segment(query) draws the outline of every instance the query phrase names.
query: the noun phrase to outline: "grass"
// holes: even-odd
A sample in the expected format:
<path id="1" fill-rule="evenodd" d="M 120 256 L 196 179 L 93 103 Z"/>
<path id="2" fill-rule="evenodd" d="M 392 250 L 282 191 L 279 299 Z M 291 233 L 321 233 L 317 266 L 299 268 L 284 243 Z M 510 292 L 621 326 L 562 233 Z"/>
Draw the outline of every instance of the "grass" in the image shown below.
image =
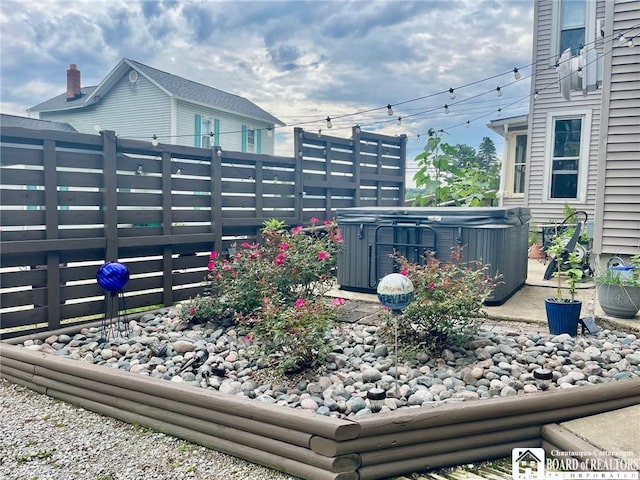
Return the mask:
<path id="1" fill-rule="evenodd" d="M 48 459 L 52 457 L 56 450 L 54 447 L 53 449 L 40 451 L 33 454 L 25 455 L 21 455 L 16 457 L 16 461 L 19 465 L 35 460 L 43 460 Z"/>

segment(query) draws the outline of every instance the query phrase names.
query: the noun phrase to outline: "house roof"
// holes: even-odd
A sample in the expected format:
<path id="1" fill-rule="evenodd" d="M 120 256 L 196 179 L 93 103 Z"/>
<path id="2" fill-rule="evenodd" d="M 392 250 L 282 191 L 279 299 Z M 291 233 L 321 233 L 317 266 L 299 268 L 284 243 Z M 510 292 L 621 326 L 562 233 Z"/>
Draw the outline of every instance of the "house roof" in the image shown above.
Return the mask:
<path id="1" fill-rule="evenodd" d="M 524 115 L 514 116 L 491 120 L 487 125 L 490 129 L 502 136 L 505 136 L 505 127 L 507 127 L 507 131 L 520 130 L 526 130 L 528 126 L 528 115 Z"/>
<path id="2" fill-rule="evenodd" d="M 123 76 L 133 69 L 145 77 L 168 95 L 180 99 L 223 111 L 278 125 L 285 126 L 283 122 L 246 98 L 236 95 L 156 69 L 130 59 L 123 58 L 119 63 L 98 86 L 81 88 L 82 95 L 77 100 L 67 101 L 65 93 L 48 100 L 29 109 L 30 111 L 41 112 L 67 110 L 85 107 L 100 101 L 101 97 Z"/>
<path id="3" fill-rule="evenodd" d="M 0 126 L 18 127 L 39 130 L 50 130 L 70 132 L 77 132 L 77 130 L 68 123 L 49 121 L 5 114 L 0 114 Z"/>

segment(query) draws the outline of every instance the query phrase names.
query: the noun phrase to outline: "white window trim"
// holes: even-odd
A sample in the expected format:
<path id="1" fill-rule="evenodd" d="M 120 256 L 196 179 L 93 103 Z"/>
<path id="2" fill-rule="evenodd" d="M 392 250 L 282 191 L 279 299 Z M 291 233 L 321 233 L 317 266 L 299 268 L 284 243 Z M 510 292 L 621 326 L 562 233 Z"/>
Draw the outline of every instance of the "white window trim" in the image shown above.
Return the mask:
<path id="1" fill-rule="evenodd" d="M 592 110 L 576 110 L 571 112 L 563 111 L 547 112 L 545 143 L 545 163 L 543 179 L 543 198 L 546 203 L 554 203 L 563 204 L 569 201 L 582 203 L 586 203 L 588 175 L 591 145 Z M 570 119 L 581 118 L 582 122 L 579 163 L 578 184 L 578 196 L 576 199 L 564 198 L 551 198 L 551 175 L 554 144 L 554 120 Z"/>
<path id="2" fill-rule="evenodd" d="M 560 44 L 560 28 L 561 6 L 561 0 L 553 0 L 552 5 L 551 42 L 550 43 L 551 53 L 549 57 L 550 66 L 555 66 L 556 61 L 560 56 L 562 52 L 559 52 Z M 585 44 L 589 44 L 593 47 L 593 43 L 596 38 L 597 23 L 596 16 L 596 1 L 586 0 L 585 25 Z"/>

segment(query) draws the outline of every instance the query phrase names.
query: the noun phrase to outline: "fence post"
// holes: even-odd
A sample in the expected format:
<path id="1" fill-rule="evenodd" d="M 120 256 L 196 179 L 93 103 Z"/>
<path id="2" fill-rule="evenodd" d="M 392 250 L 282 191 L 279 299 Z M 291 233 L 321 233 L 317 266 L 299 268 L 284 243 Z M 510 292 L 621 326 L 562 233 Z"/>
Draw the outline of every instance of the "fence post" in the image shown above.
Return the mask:
<path id="1" fill-rule="evenodd" d="M 402 177 L 401 185 L 399 191 L 399 201 L 398 205 L 402 207 L 405 203 L 406 189 L 406 168 L 407 160 L 406 155 L 407 135 L 403 133 L 400 137 L 401 141 L 400 146 L 400 169 Z"/>
<path id="2" fill-rule="evenodd" d="M 222 223 L 222 218 L 223 214 L 222 209 L 222 148 L 216 145 L 211 151 L 210 175 L 211 181 L 211 225 L 214 243 L 214 249 L 220 252 L 222 251 L 222 236 L 223 232 Z"/>
<path id="3" fill-rule="evenodd" d="M 303 207 L 305 191 L 304 183 L 303 158 L 304 130 L 297 126 L 294 130 L 294 138 L 295 178 L 295 183 L 294 214 L 297 219 L 298 224 L 302 225 L 304 221 L 303 214 L 304 210 Z"/>
<path id="4" fill-rule="evenodd" d="M 118 226 L 117 197 L 117 141 L 114 131 L 101 131 L 103 146 L 103 196 L 104 218 L 105 252 L 105 261 L 118 261 Z"/>
<path id="5" fill-rule="evenodd" d="M 171 154 L 163 150 L 162 155 L 162 234 L 169 237 L 172 233 L 173 216 L 172 218 L 172 173 Z M 169 306 L 173 305 L 173 280 L 172 276 L 173 266 L 173 261 L 172 257 L 173 249 L 172 245 L 166 245 L 163 249 L 163 306 Z"/>
<path id="6" fill-rule="evenodd" d="M 57 186 L 56 147 L 55 140 L 44 140 L 43 147 L 45 210 L 46 236 L 47 240 L 57 239 L 59 235 L 59 218 Z M 55 329 L 60 328 L 60 305 L 61 301 L 60 270 L 60 252 L 47 250 L 46 254 L 47 282 L 47 313 L 48 329 Z"/>
<path id="7" fill-rule="evenodd" d="M 361 182 L 361 148 L 360 141 L 361 129 L 359 125 L 352 127 L 353 151 L 353 177 L 354 185 L 352 206 L 356 207 L 360 206 L 361 200 L 361 192 L 360 188 Z"/>

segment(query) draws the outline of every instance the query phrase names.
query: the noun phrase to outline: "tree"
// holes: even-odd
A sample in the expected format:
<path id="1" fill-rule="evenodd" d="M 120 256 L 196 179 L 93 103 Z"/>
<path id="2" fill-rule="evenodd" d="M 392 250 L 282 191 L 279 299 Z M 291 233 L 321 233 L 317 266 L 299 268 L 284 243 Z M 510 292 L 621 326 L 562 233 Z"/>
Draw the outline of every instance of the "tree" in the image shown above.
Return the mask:
<path id="1" fill-rule="evenodd" d="M 478 156 L 470 156 L 476 151 L 471 147 L 459 144 L 452 146 L 442 141 L 435 131 L 430 130 L 428 140 L 423 152 L 416 156 L 415 160 L 419 169 L 414 178 L 417 187 L 421 189 L 415 200 L 413 205 L 424 206 L 449 205 L 466 206 L 480 206 L 490 204 L 495 197 L 496 179 L 499 185 L 499 179 L 494 168 L 490 169 L 484 169 L 479 165 Z M 498 164 L 494 160 L 493 167 Z"/>
<path id="2" fill-rule="evenodd" d="M 493 140 L 489 137 L 484 136 L 478 150 L 477 158 L 478 162 L 478 166 L 483 169 L 488 170 L 491 166 L 496 164 L 498 160 L 496 149 Z"/>

